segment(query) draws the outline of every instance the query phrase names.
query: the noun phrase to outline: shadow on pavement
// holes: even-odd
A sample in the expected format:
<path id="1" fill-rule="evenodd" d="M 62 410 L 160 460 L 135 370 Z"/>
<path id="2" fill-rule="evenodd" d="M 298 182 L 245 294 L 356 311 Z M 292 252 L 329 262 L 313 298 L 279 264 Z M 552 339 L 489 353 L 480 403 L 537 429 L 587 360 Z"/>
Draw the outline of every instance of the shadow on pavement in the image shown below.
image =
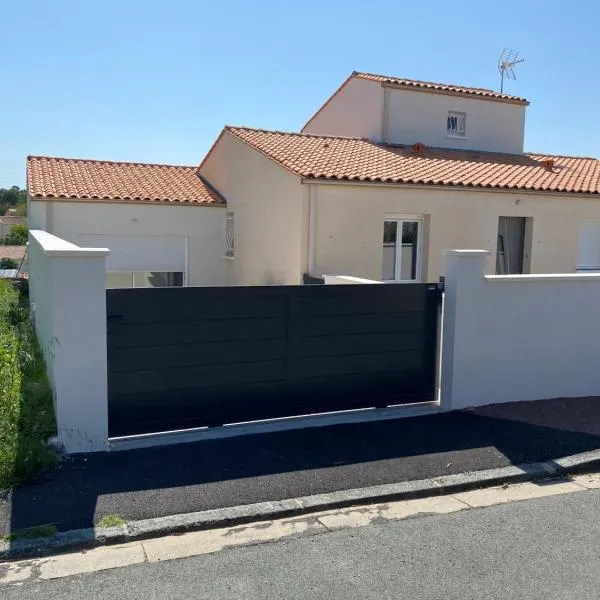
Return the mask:
<path id="1" fill-rule="evenodd" d="M 115 513 L 129 519 L 140 519 L 389 483 L 546 460 L 600 448 L 600 398 L 582 398 L 515 403 L 485 407 L 477 410 L 370 423 L 333 426 L 200 442 L 167 447 L 110 453 L 82 455 L 64 459 L 60 466 L 33 482 L 16 489 L 6 503 L 0 505 L 0 534 L 43 524 L 55 524 L 61 530 L 92 526 L 99 517 Z"/>

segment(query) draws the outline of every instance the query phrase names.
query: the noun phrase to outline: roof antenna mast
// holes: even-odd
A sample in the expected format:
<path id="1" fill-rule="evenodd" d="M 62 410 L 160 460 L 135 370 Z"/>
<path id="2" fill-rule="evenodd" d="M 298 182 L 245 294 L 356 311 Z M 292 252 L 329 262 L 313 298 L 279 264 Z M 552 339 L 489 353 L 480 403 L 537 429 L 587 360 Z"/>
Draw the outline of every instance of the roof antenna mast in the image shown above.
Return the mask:
<path id="1" fill-rule="evenodd" d="M 514 68 L 518 63 L 523 63 L 525 59 L 520 59 L 518 51 L 508 49 L 504 48 L 500 56 L 498 62 L 498 67 L 501 77 L 501 88 L 500 92 L 503 93 L 505 76 L 508 79 L 517 80 L 514 72 Z"/>

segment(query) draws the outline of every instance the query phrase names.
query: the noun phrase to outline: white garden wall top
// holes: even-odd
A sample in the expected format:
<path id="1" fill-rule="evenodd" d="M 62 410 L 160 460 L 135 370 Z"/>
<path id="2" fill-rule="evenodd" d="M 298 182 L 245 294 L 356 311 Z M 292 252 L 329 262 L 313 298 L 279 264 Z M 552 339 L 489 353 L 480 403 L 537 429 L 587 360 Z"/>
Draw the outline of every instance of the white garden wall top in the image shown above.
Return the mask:
<path id="1" fill-rule="evenodd" d="M 373 280 L 351 276 L 337 275 L 326 274 L 322 276 L 326 285 L 345 285 L 370 284 L 374 284 L 383 283 L 380 281 Z"/>
<path id="2" fill-rule="evenodd" d="M 512 275 L 486 275 L 491 253 L 486 251 L 451 251 L 446 253 L 446 284 L 442 357 L 442 401 L 445 409 L 457 409 L 494 403 L 539 400 L 566 397 L 600 396 L 600 379 L 598 375 L 598 357 L 600 353 L 600 341 L 597 324 L 600 320 L 600 273 Z"/>
<path id="3" fill-rule="evenodd" d="M 48 377 L 52 389 L 57 428 L 57 443 L 68 453 L 108 450 L 106 315 L 106 257 L 110 251 L 106 248 L 82 248 L 42 230 L 30 230 L 29 235 L 29 292 L 35 330 L 45 360 Z"/>
<path id="4" fill-rule="evenodd" d="M 29 233 L 31 239 L 37 243 L 46 257 L 47 256 L 76 257 L 83 257 L 88 256 L 92 257 L 105 256 L 110 254 L 109 248 L 83 248 L 65 240 L 57 237 L 45 231 L 39 230 L 31 230 Z"/>

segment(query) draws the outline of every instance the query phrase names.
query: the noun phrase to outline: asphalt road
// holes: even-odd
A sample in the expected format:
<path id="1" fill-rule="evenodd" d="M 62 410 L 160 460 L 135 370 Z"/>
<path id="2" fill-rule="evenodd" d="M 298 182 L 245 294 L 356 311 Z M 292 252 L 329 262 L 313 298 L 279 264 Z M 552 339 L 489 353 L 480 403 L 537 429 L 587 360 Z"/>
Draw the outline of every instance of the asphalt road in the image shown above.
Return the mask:
<path id="1" fill-rule="evenodd" d="M 216 554 L 160 563 L 141 565 L 51 581 L 32 583 L 4 590 L 3 598 L 21 600 L 48 597 L 66 600 L 93 599 L 208 599 L 212 600 L 305 598 L 358 599 L 408 598 L 412 600 L 541 599 L 597 599 L 600 586 L 600 555 L 597 550 L 600 531 L 600 490 L 514 503 L 438 516 L 427 516 L 279 542 L 222 551 Z"/>
<path id="2" fill-rule="evenodd" d="M 141 450 L 71 457 L 37 481 L 18 488 L 4 499 L 0 498 L 0 535 L 43 524 L 54 524 L 61 530 L 89 527 L 104 515 L 118 514 L 129 520 L 142 519 L 384 484 L 546 460 L 600 448 L 600 398 L 582 398 L 524 402 L 483 407 L 478 410 L 396 420 L 291 431 Z"/>

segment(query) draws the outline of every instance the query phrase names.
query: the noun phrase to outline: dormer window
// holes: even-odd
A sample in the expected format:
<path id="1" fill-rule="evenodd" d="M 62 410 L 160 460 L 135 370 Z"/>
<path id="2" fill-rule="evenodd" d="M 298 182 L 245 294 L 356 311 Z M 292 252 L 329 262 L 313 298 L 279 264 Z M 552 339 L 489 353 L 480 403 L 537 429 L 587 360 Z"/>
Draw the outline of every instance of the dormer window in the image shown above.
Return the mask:
<path id="1" fill-rule="evenodd" d="M 462 112 L 449 111 L 447 119 L 447 136 L 454 137 L 458 137 L 462 138 L 466 137 L 466 113 Z"/>

